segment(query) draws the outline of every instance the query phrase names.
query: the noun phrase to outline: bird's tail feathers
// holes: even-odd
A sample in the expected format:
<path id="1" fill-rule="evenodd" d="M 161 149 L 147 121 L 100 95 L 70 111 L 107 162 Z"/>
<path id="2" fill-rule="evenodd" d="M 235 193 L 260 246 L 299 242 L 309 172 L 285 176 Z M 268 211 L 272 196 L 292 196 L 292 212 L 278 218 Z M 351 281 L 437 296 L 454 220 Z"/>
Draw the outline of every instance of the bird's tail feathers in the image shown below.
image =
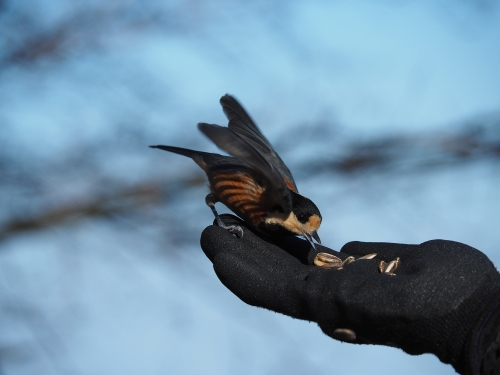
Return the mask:
<path id="1" fill-rule="evenodd" d="M 171 152 L 192 158 L 197 155 L 202 154 L 202 152 L 183 148 L 171 146 L 157 145 L 155 146 L 148 146 L 151 148 L 155 148 Z"/>

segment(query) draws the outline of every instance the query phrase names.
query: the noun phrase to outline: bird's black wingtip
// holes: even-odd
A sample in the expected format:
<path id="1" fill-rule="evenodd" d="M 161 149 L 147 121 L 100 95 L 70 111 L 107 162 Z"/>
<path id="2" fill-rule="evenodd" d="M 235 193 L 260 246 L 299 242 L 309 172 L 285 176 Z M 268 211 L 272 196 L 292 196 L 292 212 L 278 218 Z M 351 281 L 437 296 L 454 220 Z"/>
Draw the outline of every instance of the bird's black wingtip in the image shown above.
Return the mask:
<path id="1" fill-rule="evenodd" d="M 157 146 L 150 145 L 149 148 L 158 148 L 161 146 L 155 145 Z"/>
<path id="2" fill-rule="evenodd" d="M 211 129 L 222 128 L 221 126 L 213 124 L 203 123 L 198 123 L 198 129 L 203 132 L 204 132 Z"/>
<path id="3" fill-rule="evenodd" d="M 220 102 L 221 105 L 224 106 L 224 104 L 228 104 L 236 101 L 236 100 L 233 95 L 227 93 L 221 97 L 219 102 Z"/>

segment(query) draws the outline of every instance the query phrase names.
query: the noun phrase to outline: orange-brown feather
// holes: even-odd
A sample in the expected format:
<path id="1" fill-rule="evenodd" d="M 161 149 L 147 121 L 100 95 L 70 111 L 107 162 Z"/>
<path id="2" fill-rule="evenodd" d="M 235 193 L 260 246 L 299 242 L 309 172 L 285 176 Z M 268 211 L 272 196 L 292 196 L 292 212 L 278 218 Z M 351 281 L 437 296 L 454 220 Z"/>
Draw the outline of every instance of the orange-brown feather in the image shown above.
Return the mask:
<path id="1" fill-rule="evenodd" d="M 288 188 L 296 193 L 298 193 L 298 192 L 295 186 L 291 181 L 286 178 L 284 178 L 284 181 L 286 185 Z"/>
<path id="2" fill-rule="evenodd" d="M 265 192 L 266 188 L 257 184 L 252 176 L 247 173 L 229 170 L 227 171 L 217 171 L 217 173 L 209 177 L 210 186 L 212 191 L 220 201 L 250 224 L 257 227 L 266 217 L 267 206 L 265 196 Z"/>

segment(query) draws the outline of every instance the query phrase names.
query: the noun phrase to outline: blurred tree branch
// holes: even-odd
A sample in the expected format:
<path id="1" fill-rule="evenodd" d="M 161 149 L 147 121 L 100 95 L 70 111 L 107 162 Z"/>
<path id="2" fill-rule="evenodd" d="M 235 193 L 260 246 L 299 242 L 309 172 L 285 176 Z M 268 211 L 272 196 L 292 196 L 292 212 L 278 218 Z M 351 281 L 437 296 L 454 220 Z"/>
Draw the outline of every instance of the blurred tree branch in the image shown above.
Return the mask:
<path id="1" fill-rule="evenodd" d="M 202 184 L 204 180 L 195 177 L 176 182 L 170 185 L 160 181 L 147 181 L 131 187 L 119 187 L 112 191 L 93 197 L 88 197 L 80 202 L 74 201 L 60 206 L 53 209 L 49 209 L 36 216 L 25 218 L 16 217 L 9 220 L 0 227 L 0 242 L 12 236 L 26 232 L 46 229 L 57 226 L 63 225 L 85 219 L 99 218 L 110 219 L 117 215 L 126 215 L 153 205 L 164 204 L 170 195 L 169 191 L 174 193 L 192 186 Z M 172 185 L 176 185 L 176 189 L 172 189 Z"/>
<path id="2" fill-rule="evenodd" d="M 362 142 L 346 140 L 342 137 L 334 147 L 335 155 L 325 155 L 320 158 L 310 159 L 300 165 L 291 167 L 295 175 L 314 175 L 320 173 L 351 174 L 372 171 L 378 173 L 401 173 L 424 172 L 430 169 L 458 166 L 468 163 L 488 160 L 500 162 L 500 122 L 495 115 L 493 120 L 485 119 L 479 124 L 465 126 L 455 131 L 430 132 L 417 134 L 379 137 Z M 68 202 L 44 211 L 40 214 L 29 217 L 12 217 L 7 219 L 0 228 L 0 241 L 30 231 L 42 230 L 84 219 L 95 218 L 110 219 L 117 215 L 131 215 L 153 205 L 167 205 L 180 192 L 191 187 L 205 184 L 205 178 L 199 173 L 191 177 L 171 181 L 151 180 L 128 186 L 124 181 L 116 180 L 108 186 L 115 186 L 108 191 Z M 88 168 L 88 165 L 78 163 L 78 160 L 92 160 L 89 154 L 89 158 L 77 157 L 64 167 L 53 168 L 46 166 L 46 171 L 52 171 L 58 174 L 77 173 L 78 169 Z M 32 177 L 28 174 L 25 179 L 18 175 L 20 184 Z M 52 177 L 45 172 L 43 179 Z M 305 143 L 300 146 L 311 147 Z M 92 148 L 88 148 L 86 152 L 91 152 Z M 339 156 L 337 149 L 342 151 Z"/>
<path id="3" fill-rule="evenodd" d="M 345 141 L 337 147 L 343 151 L 341 154 L 316 160 L 308 160 L 302 168 L 310 174 L 317 173 L 358 173 L 370 170 L 394 172 L 407 172 L 424 171 L 431 168 L 440 167 L 449 167 L 470 162 L 478 162 L 487 160 L 500 161 L 500 115 L 495 114 L 490 118 L 484 118 L 477 124 L 461 126 L 456 130 L 422 132 L 418 134 L 406 134 L 382 136 L 364 141 Z"/>
<path id="4" fill-rule="evenodd" d="M 108 40 L 119 34 L 150 30 L 154 28 L 160 30 L 177 31 L 189 28 L 193 14 L 188 1 L 162 4 L 154 1 L 119 0 L 110 2 L 74 2 L 72 6 L 67 7 L 57 19 L 48 23 L 31 9 L 16 8 L 14 2 L 10 3 L 6 2 L 3 17 L 0 18 L 0 27 L 3 31 L 0 35 L 0 43 L 4 52 L 0 60 L 0 67 L 32 65 L 44 60 L 53 61 L 60 60 L 79 52 L 98 49 L 104 46 Z M 200 16 L 204 12 L 197 12 Z"/>

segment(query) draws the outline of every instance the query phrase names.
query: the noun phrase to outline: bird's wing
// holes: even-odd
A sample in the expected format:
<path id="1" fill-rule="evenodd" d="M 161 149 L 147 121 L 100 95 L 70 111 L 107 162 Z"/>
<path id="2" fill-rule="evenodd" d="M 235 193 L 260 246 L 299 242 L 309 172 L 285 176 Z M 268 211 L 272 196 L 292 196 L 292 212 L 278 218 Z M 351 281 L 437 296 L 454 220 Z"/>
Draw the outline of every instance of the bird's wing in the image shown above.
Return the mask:
<path id="1" fill-rule="evenodd" d="M 292 175 L 288 168 L 279 156 L 270 143 L 264 136 L 254 122 L 235 98 L 227 94 L 219 100 L 229 121 L 228 127 L 261 154 L 261 155 L 273 168 L 277 170 L 284 180 L 288 188 L 298 193 L 298 191 Z"/>
<path id="2" fill-rule="evenodd" d="M 281 174 L 274 165 L 271 164 L 256 148 L 252 143 L 247 141 L 232 129 L 215 125 L 200 123 L 197 127 L 220 148 L 235 157 L 243 161 L 260 172 L 268 180 L 270 188 L 268 192 L 270 199 L 277 205 L 278 205 L 287 213 L 291 212 L 292 208 L 292 199 L 290 191 Z"/>

